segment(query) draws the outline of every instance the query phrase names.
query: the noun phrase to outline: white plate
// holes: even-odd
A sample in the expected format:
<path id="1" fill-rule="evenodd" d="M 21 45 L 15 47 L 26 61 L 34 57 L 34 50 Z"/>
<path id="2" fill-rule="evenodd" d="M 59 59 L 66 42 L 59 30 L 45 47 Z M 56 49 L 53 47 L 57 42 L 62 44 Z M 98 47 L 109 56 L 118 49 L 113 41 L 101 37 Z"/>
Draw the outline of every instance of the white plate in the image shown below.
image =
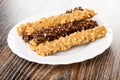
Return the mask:
<path id="1" fill-rule="evenodd" d="M 49 12 L 49 15 L 47 14 L 42 14 L 39 16 L 34 16 L 29 18 L 25 20 L 24 20 L 13 27 L 10 31 L 8 35 L 7 41 L 10 48 L 14 53 L 20 57 L 32 62 L 34 62 L 42 64 L 49 64 L 54 65 L 65 64 L 69 64 L 83 61 L 94 57 L 102 53 L 109 47 L 111 43 L 113 38 L 113 34 L 110 27 L 107 25 L 100 22 L 99 19 L 95 19 L 97 20 L 99 24 L 103 24 L 107 29 L 108 30 L 106 36 L 103 38 L 99 39 L 94 42 L 92 42 L 88 44 L 77 46 L 70 49 L 66 51 L 62 51 L 50 56 L 45 56 L 45 57 L 38 55 L 37 54 L 37 53 L 31 50 L 26 43 L 22 40 L 20 36 L 18 36 L 17 31 L 16 32 L 17 27 L 23 23 L 27 22 L 30 21 L 28 22 L 34 21 L 44 16 L 45 16 L 49 17 L 48 16 L 58 14 L 59 13 L 52 14 L 54 13 L 50 14 Z"/>

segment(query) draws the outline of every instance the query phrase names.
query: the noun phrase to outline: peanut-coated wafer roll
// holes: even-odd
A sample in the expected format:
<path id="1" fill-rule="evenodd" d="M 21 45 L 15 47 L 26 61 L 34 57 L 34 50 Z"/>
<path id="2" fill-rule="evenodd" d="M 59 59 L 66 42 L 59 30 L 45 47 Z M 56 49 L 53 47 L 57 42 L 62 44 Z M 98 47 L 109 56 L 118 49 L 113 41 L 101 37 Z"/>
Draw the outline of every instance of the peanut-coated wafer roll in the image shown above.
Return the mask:
<path id="1" fill-rule="evenodd" d="M 91 18 L 96 14 L 93 10 L 85 9 L 83 11 L 81 10 L 75 10 L 70 13 L 66 14 L 56 15 L 58 16 L 52 16 L 48 18 L 43 18 L 37 21 L 33 22 L 29 23 L 31 22 L 24 24 L 23 24 L 17 28 L 17 31 L 20 36 L 24 33 L 22 32 L 26 32 L 29 36 L 32 32 L 33 34 L 33 31 L 39 29 L 43 27 L 48 27 L 58 25 L 67 23 L 72 22 L 76 20 L 76 21 L 81 20 L 83 20 Z"/>
<path id="2" fill-rule="evenodd" d="M 69 35 L 70 36 L 60 37 L 59 39 L 55 40 L 49 42 L 47 41 L 44 43 L 39 44 L 38 46 L 34 46 L 34 49 L 35 47 L 37 54 L 38 52 L 38 55 L 44 56 L 48 55 L 53 54 L 59 51 L 66 50 L 74 46 L 78 45 L 83 44 L 94 41 L 99 38 L 104 37 L 107 31 L 105 27 L 103 26 L 99 26 L 92 29 L 84 30 L 83 30 L 80 32 L 76 32 Z"/>

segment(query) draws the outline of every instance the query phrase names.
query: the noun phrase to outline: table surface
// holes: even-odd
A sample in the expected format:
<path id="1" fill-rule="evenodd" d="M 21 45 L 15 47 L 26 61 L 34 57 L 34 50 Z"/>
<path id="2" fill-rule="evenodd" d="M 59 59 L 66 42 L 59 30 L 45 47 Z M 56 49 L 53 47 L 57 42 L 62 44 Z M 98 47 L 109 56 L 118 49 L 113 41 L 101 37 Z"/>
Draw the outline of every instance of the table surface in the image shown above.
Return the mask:
<path id="1" fill-rule="evenodd" d="M 17 80 L 22 79 L 22 80 L 26 79 L 35 80 L 81 80 L 120 80 L 120 39 L 119 37 L 120 33 L 119 29 L 120 25 L 120 7 L 119 5 L 120 1 L 118 0 L 112 0 L 108 2 L 107 0 L 99 0 L 95 1 L 83 0 L 84 1 L 73 0 L 69 1 L 67 0 L 61 1 L 63 0 L 53 0 L 55 1 L 47 0 L 0 0 L 0 80 Z M 65 10 L 76 7 L 77 6 L 82 6 L 86 8 L 86 7 L 94 9 L 98 14 L 97 17 L 101 18 L 104 22 L 110 25 L 112 29 L 114 34 L 114 38 L 112 43 L 110 47 L 104 52 L 100 55 L 95 57 L 95 58 L 81 62 L 67 65 L 53 65 L 39 64 L 27 61 L 27 60 L 22 59 L 14 54 L 10 49 L 8 46 L 7 41 L 6 42 L 8 33 L 12 27 L 20 21 L 27 18 L 28 17 L 42 13 L 51 12 L 49 11 Z"/>

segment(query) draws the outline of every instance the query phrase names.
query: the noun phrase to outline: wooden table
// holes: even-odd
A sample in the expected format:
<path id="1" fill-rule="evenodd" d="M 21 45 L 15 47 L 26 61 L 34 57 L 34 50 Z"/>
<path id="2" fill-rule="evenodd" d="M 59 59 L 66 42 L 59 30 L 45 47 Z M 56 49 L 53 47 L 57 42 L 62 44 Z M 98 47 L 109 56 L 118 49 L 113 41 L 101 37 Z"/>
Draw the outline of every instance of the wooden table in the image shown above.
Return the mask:
<path id="1" fill-rule="evenodd" d="M 90 2 L 88 1 L 90 0 L 84 0 L 83 2 L 75 1 L 70 1 L 66 0 L 63 2 L 62 0 L 56 1 L 58 0 L 52 2 L 50 1 L 46 2 L 46 0 L 41 1 L 35 0 L 0 0 L 0 80 L 20 80 L 18 79 L 25 80 L 23 79 L 32 80 L 80 80 L 120 80 L 120 28 L 119 30 L 120 24 L 120 10 L 119 1 L 117 0 L 112 0 L 108 2 L 104 0 L 99 0 L 95 2 L 94 1 Z M 7 41 L 6 42 L 8 33 L 12 27 L 20 21 L 30 16 L 31 16 L 42 13 L 58 10 L 65 10 L 69 8 L 72 8 L 79 5 L 81 5 L 95 9 L 98 13 L 98 17 L 102 18 L 104 22 L 108 23 L 111 27 L 114 33 L 114 39 L 110 47 L 102 54 L 92 59 L 77 63 L 66 65 L 47 65 L 34 63 L 20 58 L 13 53 L 8 46 Z"/>

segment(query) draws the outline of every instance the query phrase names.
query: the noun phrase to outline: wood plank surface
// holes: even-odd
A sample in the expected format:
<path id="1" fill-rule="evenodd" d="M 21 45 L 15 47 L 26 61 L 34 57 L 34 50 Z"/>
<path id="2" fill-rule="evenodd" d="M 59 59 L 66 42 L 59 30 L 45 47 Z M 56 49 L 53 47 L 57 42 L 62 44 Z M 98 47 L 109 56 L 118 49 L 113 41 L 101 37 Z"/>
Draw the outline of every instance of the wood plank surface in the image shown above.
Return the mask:
<path id="1" fill-rule="evenodd" d="M 7 42 L 7 37 L 8 33 L 12 27 L 20 21 L 30 16 L 32 16 L 38 14 L 42 12 L 45 12 L 53 10 L 60 10 L 60 8 L 57 8 L 57 5 L 54 5 L 54 6 L 50 3 L 47 7 L 47 1 L 46 3 L 45 1 L 41 2 L 41 0 L 0 0 L 0 80 L 120 80 L 120 34 L 120 29 L 119 31 L 120 23 L 119 25 L 120 19 L 120 15 L 119 17 L 120 11 L 120 7 L 118 3 L 120 1 L 116 0 L 110 0 L 114 2 L 112 2 L 108 3 L 108 6 L 103 3 L 104 8 L 106 6 L 105 11 L 102 6 L 102 8 L 100 8 L 101 12 L 100 11 L 101 15 L 99 16 L 103 16 L 103 18 L 106 23 L 109 23 L 112 28 L 114 34 L 114 38 L 112 43 L 110 47 L 106 51 L 92 59 L 87 60 L 82 62 L 66 65 L 50 65 L 33 63 L 23 59 L 14 54 L 9 48 Z M 101 3 L 101 5 L 103 1 L 102 0 L 98 0 L 98 2 L 102 1 Z M 67 5 L 64 3 L 63 1 L 63 5 Z M 41 9 L 42 6 L 45 9 Z M 46 4 L 46 5 L 40 5 L 42 4 Z M 108 9 L 108 14 L 106 10 Z M 58 4 L 56 0 L 55 3 L 57 3 Z M 102 13 L 102 11 L 104 12 L 106 13 Z M 109 9 L 108 8 L 111 8 L 111 10 Z M 85 2 L 87 0 L 83 1 Z M 112 6 L 109 5 L 113 4 L 112 5 Z M 51 8 L 48 7 L 51 6 Z M 96 8 L 95 8 L 96 10 L 98 9 Z M 106 19 L 104 19 L 105 16 Z"/>

